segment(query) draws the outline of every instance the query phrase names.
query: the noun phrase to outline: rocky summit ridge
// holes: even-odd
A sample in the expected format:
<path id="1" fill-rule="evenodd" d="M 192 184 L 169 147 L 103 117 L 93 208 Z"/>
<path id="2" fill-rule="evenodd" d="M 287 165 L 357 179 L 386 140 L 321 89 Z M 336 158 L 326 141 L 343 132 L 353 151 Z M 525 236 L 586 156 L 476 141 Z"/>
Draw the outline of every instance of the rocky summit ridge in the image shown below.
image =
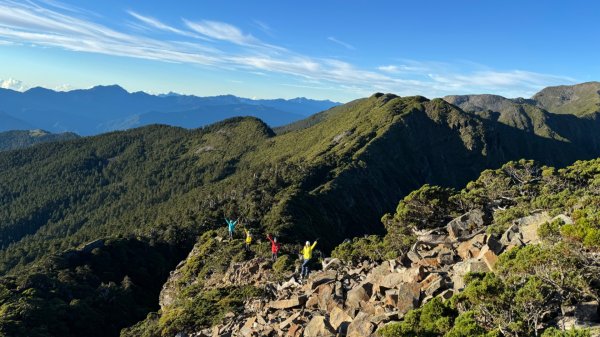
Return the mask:
<path id="1" fill-rule="evenodd" d="M 511 226 L 501 235 L 486 234 L 487 221 L 482 210 L 473 210 L 449 222 L 446 226 L 424 231 L 416 231 L 417 240 L 408 252 L 399 258 L 378 263 L 364 261 L 354 265 L 343 262 L 336 258 L 323 258 L 321 264 L 321 270 L 315 271 L 305 280 L 298 279 L 297 272 L 280 282 L 271 282 L 271 261 L 257 258 L 244 262 L 232 264 L 226 273 L 218 275 L 213 281 L 206 284 L 210 287 L 238 286 L 251 284 L 264 286 L 265 292 L 262 297 L 246 300 L 242 314 L 227 313 L 221 323 L 212 327 L 193 332 L 178 332 L 177 337 L 265 336 L 308 337 L 341 336 L 354 337 L 379 336 L 376 332 L 384 326 L 400 321 L 409 311 L 420 307 L 436 298 L 445 302 L 465 288 L 465 276 L 470 273 L 482 273 L 494 271 L 499 255 L 515 247 L 541 243 L 538 231 L 542 224 L 559 220 L 566 224 L 572 224 L 573 220 L 563 213 L 553 217 L 546 212 L 539 212 L 513 221 Z M 566 328 L 592 328 L 592 336 L 600 336 L 597 323 L 598 301 L 577 303 L 563 309 L 561 313 L 556 313 L 558 324 Z M 171 303 L 183 261 L 165 285 L 161 293 L 161 308 L 166 309 Z M 186 260 L 194 259 L 199 252 L 195 247 Z"/>

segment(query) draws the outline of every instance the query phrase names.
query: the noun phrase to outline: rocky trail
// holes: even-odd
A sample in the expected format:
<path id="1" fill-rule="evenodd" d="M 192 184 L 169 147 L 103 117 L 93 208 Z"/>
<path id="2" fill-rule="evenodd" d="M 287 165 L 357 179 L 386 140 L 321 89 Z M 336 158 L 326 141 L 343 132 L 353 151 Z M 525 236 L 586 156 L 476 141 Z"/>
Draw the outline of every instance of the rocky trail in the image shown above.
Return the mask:
<path id="1" fill-rule="evenodd" d="M 327 258 L 322 261 L 322 270 L 311 273 L 307 280 L 301 282 L 293 276 L 283 283 L 267 282 L 271 262 L 258 259 L 232 265 L 224 276 L 209 285 L 220 286 L 248 284 L 261 285 L 266 289 L 266 296 L 249 300 L 245 304 L 244 312 L 240 314 L 228 313 L 221 324 L 192 334 L 181 332 L 176 337 L 259 336 L 315 337 L 328 336 L 340 336 L 355 337 L 376 336 L 376 331 L 384 325 L 401 320 L 408 311 L 419 307 L 436 297 L 446 300 L 464 288 L 464 276 L 470 272 L 492 272 L 501 253 L 513 247 L 539 243 L 537 229 L 542 224 L 560 217 L 566 224 L 573 221 L 566 215 L 552 217 L 543 212 L 516 220 L 501 237 L 486 234 L 486 225 L 482 211 L 474 210 L 449 222 L 445 227 L 417 233 L 417 241 L 408 253 L 400 259 L 387 261 L 379 264 L 365 261 L 355 266 L 346 264 L 337 259 Z M 593 326 L 598 319 L 598 302 L 586 302 L 562 310 L 560 323 L 565 327 Z M 161 306 L 168 305 L 169 287 L 167 283 L 161 295 Z M 175 270 L 171 279 L 178 277 Z"/>

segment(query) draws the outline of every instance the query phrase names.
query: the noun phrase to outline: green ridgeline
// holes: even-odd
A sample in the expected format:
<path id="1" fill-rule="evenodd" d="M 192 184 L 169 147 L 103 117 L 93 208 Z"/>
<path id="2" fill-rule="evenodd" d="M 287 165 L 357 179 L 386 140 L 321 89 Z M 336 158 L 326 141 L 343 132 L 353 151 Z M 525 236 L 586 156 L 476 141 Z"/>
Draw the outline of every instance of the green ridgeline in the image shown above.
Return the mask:
<path id="1" fill-rule="evenodd" d="M 149 246 L 167 245 L 176 257 L 190 250 L 200 234 L 225 227 L 224 217 L 238 217 L 260 237 L 268 232 L 277 235 L 283 243 L 295 243 L 320 237 L 319 246 L 327 253 L 346 238 L 370 234 L 384 234 L 386 226 L 379 221 L 381 215 L 393 210 L 399 200 L 425 183 L 460 188 L 485 169 L 519 158 L 533 158 L 543 163 L 563 166 L 578 159 L 592 158 L 600 154 L 599 148 L 586 145 L 590 133 L 579 132 L 580 123 L 575 116 L 571 133 L 561 132 L 561 138 L 550 138 L 463 110 L 440 99 L 428 100 L 422 97 L 399 97 L 389 94 L 376 94 L 329 110 L 316 121 L 299 124 L 277 135 L 264 123 L 254 118 L 234 118 L 198 130 L 189 130 L 159 125 L 68 141 L 43 144 L 23 150 L 0 153 L 0 268 L 9 289 L 2 297 L 0 331 L 9 326 L 24 331 L 44 321 L 43 314 L 35 310 L 40 302 L 56 301 L 54 321 L 61 322 L 61 317 L 79 317 L 91 322 L 103 322 L 112 309 L 103 302 L 94 300 L 95 292 L 73 292 L 83 281 L 67 276 L 72 272 L 81 274 L 93 286 L 122 282 L 127 274 L 133 285 L 147 289 L 147 298 L 132 297 L 130 305 L 122 305 L 123 314 L 114 331 L 132 324 L 156 305 L 155 286 L 138 285 L 131 275 L 138 266 L 130 263 L 112 278 L 103 278 L 111 267 L 93 268 L 85 260 L 51 268 L 53 259 L 94 240 L 135 240 Z M 46 325 L 39 331 L 39 336 L 82 336 L 84 330 L 79 326 L 58 323 Z M 49 283 L 26 283 L 32 274 L 50 278 Z M 174 268 L 176 263 L 167 253 L 164 258 L 165 270 Z M 167 274 L 153 270 L 156 280 L 165 281 Z M 86 302 L 86 311 L 76 305 L 78 300 Z M 67 282 L 66 291 L 56 290 L 62 283 Z"/>

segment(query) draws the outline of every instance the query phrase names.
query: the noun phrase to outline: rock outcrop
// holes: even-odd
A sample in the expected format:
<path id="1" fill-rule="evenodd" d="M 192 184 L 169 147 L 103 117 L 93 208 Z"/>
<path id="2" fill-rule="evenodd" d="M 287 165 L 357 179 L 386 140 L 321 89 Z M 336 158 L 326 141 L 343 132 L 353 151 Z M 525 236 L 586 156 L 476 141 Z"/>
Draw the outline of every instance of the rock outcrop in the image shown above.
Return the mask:
<path id="1" fill-rule="evenodd" d="M 265 298 L 249 300 L 242 315 L 228 315 L 222 324 L 196 333 L 195 337 L 240 336 L 304 336 L 308 337 L 335 336 L 360 337 L 374 336 L 377 329 L 388 323 L 401 320 L 405 314 L 438 296 L 445 301 L 464 288 L 464 276 L 470 272 L 486 272 L 494 270 L 499 254 L 514 246 L 538 242 L 537 229 L 542 223 L 559 218 L 566 222 L 571 219 L 563 215 L 553 218 L 544 212 L 516 220 L 502 236 L 498 237 L 485 233 L 485 225 L 481 211 L 474 210 L 452 221 L 445 227 L 420 233 L 410 252 L 402 259 L 386 261 L 379 264 L 365 261 L 355 266 L 345 264 L 336 259 L 326 259 L 323 263 L 323 270 L 314 272 L 303 283 L 292 277 L 286 281 L 265 287 L 269 294 Z M 232 274 L 247 280 L 260 280 L 261 262 L 251 260 L 243 266 L 232 265 L 222 282 L 241 282 L 230 279 Z M 595 317 L 598 303 L 582 303 L 571 311 L 570 318 L 564 318 L 563 325 L 580 326 Z M 250 278 L 239 270 L 250 270 L 256 274 Z"/>

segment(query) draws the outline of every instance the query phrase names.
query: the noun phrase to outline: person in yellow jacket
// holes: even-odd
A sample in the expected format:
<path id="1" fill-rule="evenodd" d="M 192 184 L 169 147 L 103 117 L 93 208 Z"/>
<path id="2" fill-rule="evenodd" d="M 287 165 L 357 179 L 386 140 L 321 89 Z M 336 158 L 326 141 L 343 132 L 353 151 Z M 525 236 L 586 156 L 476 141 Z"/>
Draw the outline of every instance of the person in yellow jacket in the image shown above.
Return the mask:
<path id="1" fill-rule="evenodd" d="M 244 228 L 245 234 L 246 232 L 245 247 L 246 251 L 250 251 L 250 246 L 252 242 L 252 235 L 250 231 L 248 229 Z"/>
<path id="2" fill-rule="evenodd" d="M 306 278 L 308 276 L 309 272 L 309 263 L 312 258 L 312 253 L 314 249 L 317 244 L 317 240 L 316 239 L 312 245 L 311 245 L 309 241 L 306 241 L 305 245 L 302 250 L 303 260 L 301 271 L 301 276 L 302 278 Z"/>

